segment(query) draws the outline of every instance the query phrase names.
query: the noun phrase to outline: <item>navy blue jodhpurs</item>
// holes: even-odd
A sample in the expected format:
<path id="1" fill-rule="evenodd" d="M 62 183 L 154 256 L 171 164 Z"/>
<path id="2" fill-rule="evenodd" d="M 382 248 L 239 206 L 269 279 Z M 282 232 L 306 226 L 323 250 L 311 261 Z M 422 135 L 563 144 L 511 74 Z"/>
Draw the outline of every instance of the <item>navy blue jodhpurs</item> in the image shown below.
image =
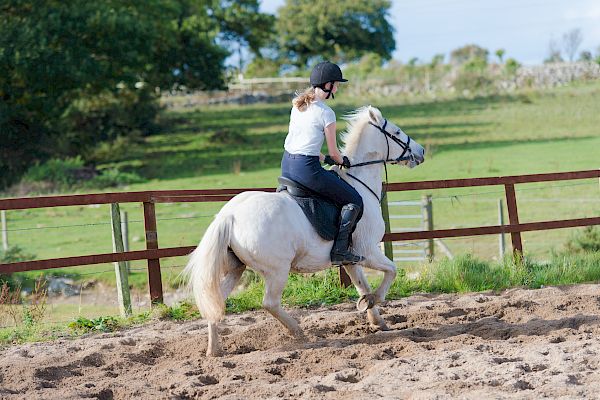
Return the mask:
<path id="1" fill-rule="evenodd" d="M 309 156 L 297 154 L 291 154 L 285 151 L 281 163 L 282 176 L 286 177 L 295 181 L 320 194 L 333 202 L 340 208 L 347 204 L 354 204 L 358 206 L 361 211 L 359 215 L 362 215 L 363 202 L 361 196 L 353 187 L 343 180 L 338 177 L 335 173 L 326 170 L 320 165 L 319 156 Z"/>

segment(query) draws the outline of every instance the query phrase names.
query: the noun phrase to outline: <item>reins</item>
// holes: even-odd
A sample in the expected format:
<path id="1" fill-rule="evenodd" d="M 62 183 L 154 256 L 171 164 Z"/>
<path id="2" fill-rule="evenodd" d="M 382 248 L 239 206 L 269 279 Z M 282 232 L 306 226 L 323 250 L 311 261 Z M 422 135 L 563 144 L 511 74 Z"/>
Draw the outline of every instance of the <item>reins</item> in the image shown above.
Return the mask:
<path id="1" fill-rule="evenodd" d="M 378 129 L 386 138 L 387 152 L 386 159 L 368 161 L 351 165 L 350 168 L 365 166 L 376 164 L 383 163 L 385 172 L 385 180 L 382 184 L 382 191 L 380 197 L 367 185 L 361 180 L 347 171 L 346 174 L 360 183 L 372 193 L 377 199 L 380 204 L 385 196 L 385 195 L 388 178 L 387 163 L 393 163 L 395 164 L 404 161 L 412 160 L 413 156 L 410 147 L 411 138 L 407 134 L 407 142 L 405 143 L 401 141 L 398 137 L 394 136 L 385 130 L 388 122 L 385 118 L 384 123 L 382 127 L 376 125 L 369 121 L 368 123 Z M 401 147 L 403 151 L 399 157 L 395 159 L 390 159 L 389 156 L 390 148 L 389 139 L 391 139 Z M 398 136 L 401 131 L 400 128 L 396 133 Z M 409 155 L 405 156 L 408 151 Z"/>

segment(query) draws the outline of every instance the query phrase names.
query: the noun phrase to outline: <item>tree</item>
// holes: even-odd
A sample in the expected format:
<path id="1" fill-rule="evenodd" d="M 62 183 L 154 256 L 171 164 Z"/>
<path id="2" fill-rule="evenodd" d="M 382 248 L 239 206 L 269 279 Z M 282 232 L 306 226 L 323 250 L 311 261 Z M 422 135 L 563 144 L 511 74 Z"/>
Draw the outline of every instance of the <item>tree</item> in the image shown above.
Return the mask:
<path id="1" fill-rule="evenodd" d="M 224 62 L 230 52 L 219 43 L 220 38 L 236 38 L 254 49 L 263 43 L 268 29 L 259 24 L 273 20 L 255 12 L 258 0 L 245 0 L 238 5 L 226 0 L 149 0 L 142 2 L 123 0 L 107 0 L 100 2 L 81 0 L 60 1 L 4 0 L 0 5 L 0 149 L 0 188 L 11 182 L 29 165 L 47 158 L 81 154 L 87 146 L 96 146 L 98 142 L 145 129 L 156 114 L 155 88 L 168 89 L 179 86 L 198 89 L 216 89 L 225 87 Z"/>
<path id="2" fill-rule="evenodd" d="M 505 50 L 500 48 L 495 51 L 495 55 L 498 57 L 500 65 L 501 64 L 503 63 L 503 57 L 505 54 Z"/>
<path id="3" fill-rule="evenodd" d="M 561 62 L 563 61 L 560 48 L 557 42 L 554 38 L 551 38 L 549 42 L 548 49 L 548 56 L 544 61 L 544 63 L 548 63 Z"/>
<path id="4" fill-rule="evenodd" d="M 568 56 L 570 62 L 572 62 L 574 59 L 578 49 L 581 44 L 583 39 L 582 37 L 581 30 L 578 28 L 569 31 L 564 34 L 562 38 L 563 42 L 563 47 L 567 56 Z"/>
<path id="5" fill-rule="evenodd" d="M 2 101 L 0 117 L 0 139 L 2 147 L 0 187 L 5 186 L 29 165 L 38 160 L 42 160 L 58 150 L 56 144 L 61 133 L 59 126 L 62 114 L 83 93 L 97 93 L 106 88 L 116 88 L 117 84 L 134 85 L 136 81 L 144 79 L 148 56 L 161 41 L 154 17 L 162 14 L 156 1 L 149 1 L 142 11 L 116 1 L 100 3 L 77 0 L 67 2 L 47 1 L 7 0 L 0 7 L 0 97 Z"/>
<path id="6" fill-rule="evenodd" d="M 513 58 L 508 58 L 506 61 L 505 65 L 505 69 L 506 73 L 510 76 L 515 76 L 518 70 L 521 66 L 521 65 L 518 61 Z"/>
<path id="7" fill-rule="evenodd" d="M 215 17 L 218 19 L 220 27 L 222 39 L 229 43 L 235 43 L 237 47 L 239 59 L 239 71 L 243 71 L 243 66 L 242 49 L 246 47 L 253 53 L 255 57 L 261 58 L 261 48 L 271 42 L 275 41 L 274 32 L 275 16 L 268 14 L 263 14 L 259 12 L 259 5 L 257 0 L 223 0 L 215 13 Z"/>
<path id="8" fill-rule="evenodd" d="M 487 63 L 489 51 L 486 49 L 474 44 L 470 44 L 456 49 L 451 52 L 450 57 L 450 63 L 457 65 L 463 64 L 475 58 L 483 60 Z"/>
<path id="9" fill-rule="evenodd" d="M 591 52 L 586 50 L 584 51 L 582 51 L 579 56 L 579 61 L 584 61 L 588 62 L 593 60 L 593 57 Z"/>
<path id="10" fill-rule="evenodd" d="M 346 62 L 358 60 L 362 55 L 369 52 L 375 53 L 388 61 L 395 47 L 393 28 L 387 19 L 391 5 L 390 0 L 342 0 L 338 1 L 322 0 L 286 0 L 285 4 L 280 8 L 276 26 L 280 55 L 282 59 L 300 68 L 307 66 L 311 59 L 327 59 L 337 62 Z"/>
<path id="11" fill-rule="evenodd" d="M 351 63 L 346 69 L 345 71 L 354 78 L 361 79 L 367 79 L 372 77 L 378 73 L 382 67 L 383 61 L 380 55 L 373 53 L 365 53 L 360 59 L 359 61 Z"/>
<path id="12" fill-rule="evenodd" d="M 431 62 L 430 63 L 430 68 L 433 69 L 434 69 L 439 65 L 443 64 L 445 56 L 444 54 L 435 54 L 432 58 Z"/>
<path id="13" fill-rule="evenodd" d="M 246 66 L 244 75 L 249 78 L 262 77 L 277 77 L 279 73 L 280 64 L 276 61 L 268 58 L 256 57 Z"/>

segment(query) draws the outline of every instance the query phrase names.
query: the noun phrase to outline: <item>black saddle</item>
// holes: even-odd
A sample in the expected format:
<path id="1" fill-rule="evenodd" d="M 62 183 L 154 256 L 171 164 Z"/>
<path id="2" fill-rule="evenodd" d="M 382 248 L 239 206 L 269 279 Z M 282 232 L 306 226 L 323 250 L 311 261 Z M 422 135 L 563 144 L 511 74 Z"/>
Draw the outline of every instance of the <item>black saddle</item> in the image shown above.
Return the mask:
<path id="1" fill-rule="evenodd" d="M 335 239 L 339 228 L 340 208 L 331 201 L 299 183 L 291 179 L 284 177 L 278 177 L 279 185 L 276 192 L 286 191 L 294 198 L 319 235 L 325 240 L 331 241 Z"/>

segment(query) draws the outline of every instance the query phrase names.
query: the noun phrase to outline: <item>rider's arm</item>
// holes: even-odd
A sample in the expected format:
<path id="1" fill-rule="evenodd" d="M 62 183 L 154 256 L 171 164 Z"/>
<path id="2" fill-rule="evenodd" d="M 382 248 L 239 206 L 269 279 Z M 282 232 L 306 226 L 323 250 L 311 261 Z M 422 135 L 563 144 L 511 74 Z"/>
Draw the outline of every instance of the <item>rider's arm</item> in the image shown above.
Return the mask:
<path id="1" fill-rule="evenodd" d="M 338 164 L 342 164 L 343 158 L 337 147 L 336 134 L 336 123 L 334 122 L 325 127 L 324 132 L 325 130 L 325 136 L 327 144 L 329 154 Z"/>

